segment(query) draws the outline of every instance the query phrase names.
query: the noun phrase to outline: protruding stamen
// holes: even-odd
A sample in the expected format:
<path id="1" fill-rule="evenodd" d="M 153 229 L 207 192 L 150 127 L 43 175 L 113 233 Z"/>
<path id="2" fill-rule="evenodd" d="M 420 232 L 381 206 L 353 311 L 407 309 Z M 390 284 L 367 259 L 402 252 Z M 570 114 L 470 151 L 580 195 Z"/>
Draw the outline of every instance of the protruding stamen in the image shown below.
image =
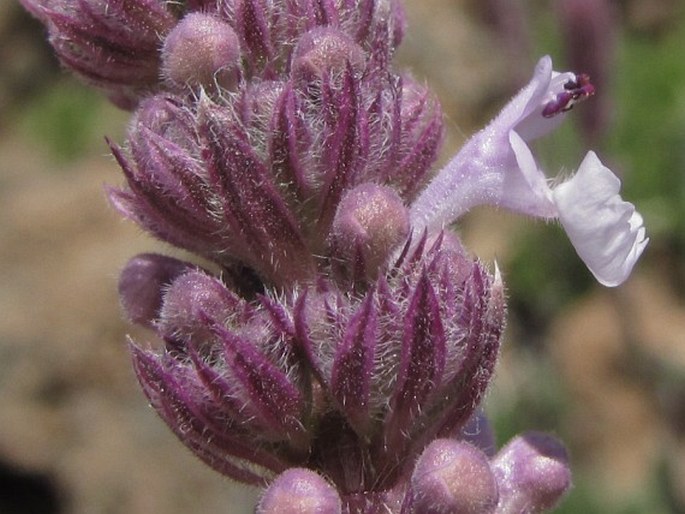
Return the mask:
<path id="1" fill-rule="evenodd" d="M 574 105 L 584 100 L 595 93 L 595 88 L 590 81 L 590 77 L 586 74 L 578 74 L 575 78 L 568 81 L 562 86 L 564 90 L 556 94 L 555 98 L 547 103 L 543 108 L 542 115 L 548 119 L 560 113 L 570 111 Z"/>

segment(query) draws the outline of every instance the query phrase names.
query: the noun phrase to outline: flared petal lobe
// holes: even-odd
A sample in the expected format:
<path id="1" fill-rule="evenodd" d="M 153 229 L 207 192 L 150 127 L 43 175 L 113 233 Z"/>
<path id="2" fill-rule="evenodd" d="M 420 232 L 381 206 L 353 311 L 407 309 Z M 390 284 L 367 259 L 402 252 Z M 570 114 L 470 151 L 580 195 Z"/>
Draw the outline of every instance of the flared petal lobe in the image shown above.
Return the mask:
<path id="1" fill-rule="evenodd" d="M 620 181 L 611 171 L 602 164 L 594 152 L 589 152 L 572 178 L 553 189 L 553 197 L 558 209 L 560 221 L 579 255 L 599 282 L 606 286 L 616 286 L 625 281 L 649 241 L 646 237 L 642 218 L 631 203 L 622 200 L 619 194 Z"/>

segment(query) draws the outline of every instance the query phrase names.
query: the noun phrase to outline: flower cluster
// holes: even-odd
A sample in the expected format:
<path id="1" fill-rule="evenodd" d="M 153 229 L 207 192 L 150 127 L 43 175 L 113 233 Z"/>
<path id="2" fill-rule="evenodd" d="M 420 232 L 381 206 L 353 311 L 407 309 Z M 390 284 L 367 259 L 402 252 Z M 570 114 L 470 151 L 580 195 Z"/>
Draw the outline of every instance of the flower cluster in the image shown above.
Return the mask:
<path id="1" fill-rule="evenodd" d="M 107 191 L 114 208 L 158 238 L 202 257 L 206 267 L 150 253 L 134 257 L 121 273 L 119 292 L 127 318 L 154 331 L 163 344 L 157 350 L 130 343 L 136 374 L 153 407 L 187 447 L 214 469 L 234 479 L 267 488 L 256 510 L 261 513 L 338 513 L 540 512 L 553 507 L 571 484 L 564 448 L 548 435 L 523 434 L 497 453 L 486 422 L 478 408 L 493 373 L 506 314 L 501 276 L 470 257 L 448 226 L 475 205 L 489 204 L 561 222 L 582 259 L 601 283 L 614 286 L 626 279 L 647 242 L 639 214 L 618 196 L 619 180 L 590 152 L 572 178 L 550 188 L 527 143 L 554 129 L 574 105 L 595 92 L 588 76 L 554 72 L 548 56 L 540 61 L 531 82 L 431 180 L 429 176 L 443 132 L 439 104 L 426 88 L 391 67 L 392 56 L 404 33 L 405 18 L 399 0 L 92 0 L 21 0 L 48 28 L 51 42 L 64 65 L 105 92 L 117 105 L 134 111 L 126 145 L 109 144 L 126 177 L 126 186 Z"/>

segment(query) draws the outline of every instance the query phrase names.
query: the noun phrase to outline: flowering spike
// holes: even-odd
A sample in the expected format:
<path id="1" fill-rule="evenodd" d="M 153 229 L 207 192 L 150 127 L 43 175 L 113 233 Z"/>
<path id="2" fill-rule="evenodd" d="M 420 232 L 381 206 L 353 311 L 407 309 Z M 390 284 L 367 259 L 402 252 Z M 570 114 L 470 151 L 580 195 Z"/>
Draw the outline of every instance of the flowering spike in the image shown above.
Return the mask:
<path id="1" fill-rule="evenodd" d="M 390 61 L 404 33 L 405 18 L 398 0 L 21 0 L 46 26 L 61 61 L 124 107 L 137 108 L 124 145 L 109 144 L 127 185 L 108 191 L 115 208 L 157 237 L 207 260 L 210 271 L 173 259 L 144 253 L 125 266 L 118 289 L 128 318 L 152 330 L 163 345 L 158 351 L 130 348 L 136 374 L 152 405 L 183 443 L 214 469 L 238 480 L 267 488 L 257 512 L 434 514 L 539 511 L 551 508 L 571 484 L 565 455 L 555 441 L 533 434 L 515 439 L 498 455 L 480 405 L 493 372 L 505 319 L 504 290 L 497 268 L 493 274 L 469 256 L 456 235 L 443 229 L 472 208 L 485 203 L 560 222 L 582 259 L 601 283 L 615 286 L 625 280 L 648 242 L 640 215 L 618 196 L 620 182 L 590 151 L 574 176 L 563 182 L 548 182 L 528 144 L 557 127 L 574 105 L 595 93 L 587 74 L 554 72 L 550 57 L 541 58 L 530 82 L 422 189 L 442 137 L 442 114 L 438 103 L 425 87 L 394 71 Z M 574 7 L 591 12 L 585 0 Z"/>

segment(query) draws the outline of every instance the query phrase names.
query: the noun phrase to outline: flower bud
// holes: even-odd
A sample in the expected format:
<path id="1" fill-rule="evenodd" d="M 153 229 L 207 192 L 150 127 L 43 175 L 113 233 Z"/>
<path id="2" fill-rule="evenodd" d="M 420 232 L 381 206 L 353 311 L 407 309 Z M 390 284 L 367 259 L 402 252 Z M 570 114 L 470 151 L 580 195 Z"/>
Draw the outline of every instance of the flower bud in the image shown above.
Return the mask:
<path id="1" fill-rule="evenodd" d="M 497 512 L 503 514 L 511 514 L 523 512 L 536 513 L 552 509 L 571 486 L 571 478 L 566 451 L 559 441 L 549 435 L 531 432 L 515 438 L 502 449 L 493 461 L 493 471 L 497 479 L 500 491 L 500 498 Z"/>
<path id="2" fill-rule="evenodd" d="M 239 39 L 230 25 L 209 14 L 199 13 L 190 13 L 167 36 L 162 50 L 163 72 L 167 79 L 177 87 L 202 87 L 212 90 L 218 85 L 226 89 L 232 88 L 240 78 L 240 62 L 241 56 Z"/>
<path id="3" fill-rule="evenodd" d="M 315 472 L 302 468 L 292 468 L 280 475 L 268 488 L 263 495 L 256 510 L 257 514 L 339 514 L 342 510 L 341 501 L 337 491 Z"/>
<path id="4" fill-rule="evenodd" d="M 481 451 L 470 444 L 450 439 L 437 439 L 426 448 L 418 460 L 411 479 L 412 512 L 423 514 L 485 514 L 493 512 L 497 504 L 498 494 L 497 487 L 487 456 Z"/>
<path id="5" fill-rule="evenodd" d="M 192 113 L 181 105 L 177 98 L 159 95 L 144 100 L 133 118 L 129 134 L 130 155 L 111 143 L 112 152 L 124 171 L 128 185 L 127 189 L 109 189 L 110 199 L 115 208 L 126 217 L 134 221 L 160 239 L 211 258 L 222 244 L 218 233 L 220 226 L 213 213 L 212 197 L 208 193 L 207 174 L 199 158 L 199 147 Z"/>
<path id="6" fill-rule="evenodd" d="M 163 298 L 163 304 L 160 310 L 160 319 L 156 327 L 160 335 L 168 341 L 177 340 L 184 345 L 191 340 L 198 347 L 213 339 L 212 330 L 206 319 L 218 319 L 224 321 L 235 316 L 240 302 L 234 293 L 230 292 L 220 281 L 200 271 L 195 271 L 179 276 L 167 289 Z"/>
<path id="7" fill-rule="evenodd" d="M 390 188 L 366 182 L 349 191 L 344 195 L 339 205 L 332 225 L 331 238 L 335 256 L 342 259 L 352 266 L 363 266 L 367 277 L 375 277 L 392 250 L 405 240 L 409 232 L 409 226 L 407 210 L 398 194 Z"/>
<path id="8" fill-rule="evenodd" d="M 193 268 L 190 264 L 170 257 L 153 254 L 141 254 L 131 259 L 121 273 L 118 288 L 121 304 L 127 318 L 132 322 L 151 328 L 158 317 L 162 304 L 162 296 L 166 287 L 180 275 Z"/>
<path id="9" fill-rule="evenodd" d="M 51 43 L 64 66 L 75 72 L 87 81 L 113 94 L 119 106 L 132 108 L 140 96 L 157 87 L 159 82 L 159 38 L 168 32 L 176 21 L 166 3 L 155 0 L 83 0 L 76 2 L 69 0 L 22 0 L 23 5 L 47 26 Z"/>
<path id="10" fill-rule="evenodd" d="M 332 28 L 320 27 L 312 30 L 301 37 L 294 51 L 292 66 L 292 75 L 296 83 L 307 84 L 320 81 L 326 77 L 330 76 L 334 77 L 342 75 L 349 65 L 356 76 L 364 70 L 366 57 L 362 48 L 343 32 Z"/>

